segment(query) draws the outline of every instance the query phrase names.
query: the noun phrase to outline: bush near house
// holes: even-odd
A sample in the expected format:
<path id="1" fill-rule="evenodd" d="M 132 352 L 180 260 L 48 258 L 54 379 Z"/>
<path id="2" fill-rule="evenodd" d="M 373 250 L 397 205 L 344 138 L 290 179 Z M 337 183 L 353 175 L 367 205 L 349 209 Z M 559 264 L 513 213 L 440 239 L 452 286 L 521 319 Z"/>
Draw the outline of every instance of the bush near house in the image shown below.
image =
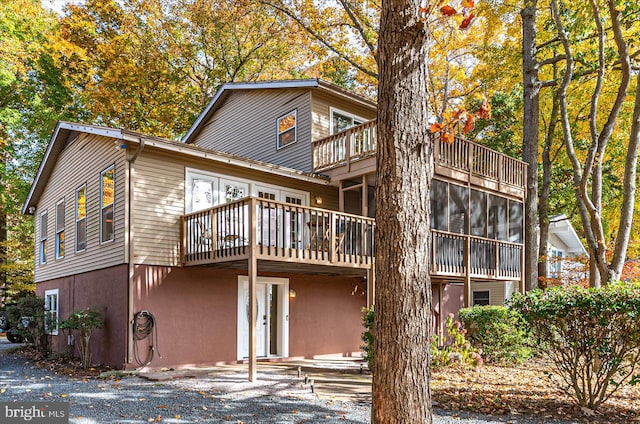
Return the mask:
<path id="1" fill-rule="evenodd" d="M 505 365 L 519 364 L 528 359 L 532 356 L 531 340 L 529 326 L 518 312 L 512 309 L 501 306 L 476 306 L 468 308 L 461 309 L 457 315 L 467 330 L 467 337 L 474 347 L 483 349 L 483 358 L 488 362 Z"/>
<path id="2" fill-rule="evenodd" d="M 34 348 L 41 354 L 45 355 L 49 355 L 49 335 L 45 327 L 46 320 L 44 299 L 36 296 L 25 296 L 17 300 L 16 304 L 7 308 L 7 313 L 9 317 L 9 322 L 12 323 L 12 330 L 25 340 L 33 344 Z"/>
<path id="3" fill-rule="evenodd" d="M 640 284 L 615 283 L 599 289 L 576 287 L 557 287 L 543 291 L 535 290 L 524 295 L 516 294 L 511 300 L 511 307 L 518 311 L 530 325 L 535 335 L 549 345 L 545 352 L 554 363 L 557 375 L 562 383 L 562 389 L 584 408 L 595 409 L 608 399 L 623 383 L 639 381 L 633 376 L 640 359 Z"/>
<path id="4" fill-rule="evenodd" d="M 104 327 L 104 319 L 101 313 L 90 308 L 82 310 L 75 311 L 65 320 L 61 322 L 58 328 L 78 332 L 74 336 L 78 343 L 78 348 L 81 358 L 82 367 L 87 368 L 91 366 L 91 340 L 93 329 Z"/>
<path id="5" fill-rule="evenodd" d="M 460 322 L 454 319 L 453 313 L 447 317 L 446 325 L 448 337 L 440 345 L 437 335 L 432 335 L 430 346 L 425 346 L 425 349 L 430 349 L 432 367 L 439 368 L 453 366 L 459 366 L 463 368 L 479 367 L 482 363 L 482 350 L 473 347 L 469 341 L 465 338 L 466 331 Z M 367 362 L 370 370 L 373 370 L 374 353 L 373 349 L 374 339 L 373 333 L 374 317 L 374 310 L 372 305 L 370 308 L 363 308 L 363 321 L 365 330 L 362 334 L 364 358 Z"/>

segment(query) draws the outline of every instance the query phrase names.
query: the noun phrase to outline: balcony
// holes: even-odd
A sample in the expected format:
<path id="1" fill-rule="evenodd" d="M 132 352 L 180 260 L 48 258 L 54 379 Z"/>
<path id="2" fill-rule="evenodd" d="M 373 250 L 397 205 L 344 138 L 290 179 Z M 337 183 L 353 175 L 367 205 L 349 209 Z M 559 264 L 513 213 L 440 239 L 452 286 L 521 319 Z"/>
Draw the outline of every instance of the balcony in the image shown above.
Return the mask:
<path id="1" fill-rule="evenodd" d="M 260 261 L 281 262 L 349 268 L 372 268 L 373 261 L 375 221 L 371 218 L 251 197 L 229 203 L 182 216 L 182 263 L 186 266 L 241 261 L 253 257 Z"/>
<path id="2" fill-rule="evenodd" d="M 431 135 L 434 146 L 434 174 L 452 178 L 481 187 L 505 193 L 522 198 L 526 196 L 526 163 L 460 137 L 456 135 L 454 143 L 449 144 L 436 135 Z M 327 174 L 333 179 L 340 180 L 375 172 L 375 159 L 377 135 L 375 120 L 313 142 L 313 156 L 314 172 Z"/>
<path id="3" fill-rule="evenodd" d="M 504 241 L 442 231 L 432 230 L 432 261 L 431 274 L 435 276 L 460 278 L 465 276 L 480 280 L 497 280 L 512 281 L 521 279 L 523 255 L 523 244 Z"/>

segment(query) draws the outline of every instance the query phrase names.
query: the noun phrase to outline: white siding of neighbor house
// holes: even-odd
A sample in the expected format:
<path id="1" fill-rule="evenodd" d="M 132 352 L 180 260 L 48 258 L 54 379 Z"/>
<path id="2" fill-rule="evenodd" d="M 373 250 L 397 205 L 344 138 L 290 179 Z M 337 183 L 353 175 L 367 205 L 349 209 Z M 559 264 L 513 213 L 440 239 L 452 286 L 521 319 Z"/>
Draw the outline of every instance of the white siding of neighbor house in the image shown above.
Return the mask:
<path id="1" fill-rule="evenodd" d="M 125 203 L 126 163 L 124 150 L 115 149 L 113 139 L 94 135 L 82 134 L 64 148 L 58 157 L 55 166 L 37 205 L 34 217 L 35 229 L 35 281 L 39 282 L 125 263 Z M 100 173 L 115 163 L 114 241 L 100 244 Z M 75 190 L 86 183 L 87 192 L 87 250 L 75 253 Z M 56 204 L 64 198 L 65 202 L 65 256 L 60 259 L 55 259 L 56 217 Z M 47 255 L 47 264 L 40 264 L 40 215 L 46 210 L 48 214 Z"/>
<path id="2" fill-rule="evenodd" d="M 152 148 L 144 148 L 134 164 L 132 173 L 133 189 L 132 215 L 133 253 L 133 262 L 137 264 L 168 266 L 180 265 L 180 218 L 185 209 L 185 188 L 186 168 L 229 176 L 233 178 L 292 188 L 310 193 L 312 207 L 315 196 L 321 196 L 323 200 L 322 207 L 337 210 L 337 191 L 335 187 L 304 182 L 263 172 L 207 160 L 168 154 Z"/>
<path id="3" fill-rule="evenodd" d="M 330 108 L 335 108 L 359 117 L 366 121 L 376 119 L 376 108 L 372 106 L 370 107 L 363 106 L 362 104 L 351 102 L 344 98 L 330 95 L 329 93 L 318 90 L 312 91 L 312 109 L 313 129 L 312 133 L 314 141 L 330 136 Z"/>
<path id="4" fill-rule="evenodd" d="M 223 103 L 192 142 L 197 146 L 230 153 L 252 159 L 309 172 L 312 168 L 311 135 L 311 96 L 309 88 L 293 88 L 289 89 L 265 89 L 231 90 Z M 277 119 L 294 110 L 297 110 L 297 142 L 277 150 Z"/>

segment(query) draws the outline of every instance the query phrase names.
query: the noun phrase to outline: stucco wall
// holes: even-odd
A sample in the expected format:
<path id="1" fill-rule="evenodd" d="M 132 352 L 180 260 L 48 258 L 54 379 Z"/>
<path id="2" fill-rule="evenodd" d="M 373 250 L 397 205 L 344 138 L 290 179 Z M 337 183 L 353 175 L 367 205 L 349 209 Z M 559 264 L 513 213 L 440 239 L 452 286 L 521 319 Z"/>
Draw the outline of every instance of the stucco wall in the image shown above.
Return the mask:
<path id="1" fill-rule="evenodd" d="M 96 329 L 92 337 L 92 362 L 96 364 L 104 364 L 117 368 L 121 368 L 125 362 L 127 329 L 127 265 L 120 265 L 100 270 L 84 273 L 38 283 L 36 287 L 37 295 L 43 297 L 46 290 L 53 289 L 59 289 L 59 320 L 67 319 L 71 312 L 91 307 L 103 313 L 105 318 L 105 324 L 103 329 Z M 53 352 L 63 352 L 67 347 L 67 333 L 61 330 L 57 336 L 51 336 Z M 78 353 L 76 348 L 76 357 Z"/>
<path id="2" fill-rule="evenodd" d="M 199 267 L 176 268 L 136 265 L 134 288 L 134 313 L 144 310 L 151 312 L 156 319 L 158 334 L 157 348 L 163 357 L 156 355 L 151 367 L 182 366 L 197 364 L 231 363 L 237 361 L 237 329 L 238 275 L 246 275 L 246 271 Z M 270 276 L 289 279 L 289 288 L 296 290 L 296 297 L 289 300 L 289 357 L 310 357 L 329 354 L 351 355 L 359 350 L 362 329 L 361 308 L 365 306 L 366 300 L 363 283 L 354 278 L 317 276 L 293 274 L 259 274 L 263 276 Z M 142 362 L 146 360 L 150 339 L 137 342 Z"/>

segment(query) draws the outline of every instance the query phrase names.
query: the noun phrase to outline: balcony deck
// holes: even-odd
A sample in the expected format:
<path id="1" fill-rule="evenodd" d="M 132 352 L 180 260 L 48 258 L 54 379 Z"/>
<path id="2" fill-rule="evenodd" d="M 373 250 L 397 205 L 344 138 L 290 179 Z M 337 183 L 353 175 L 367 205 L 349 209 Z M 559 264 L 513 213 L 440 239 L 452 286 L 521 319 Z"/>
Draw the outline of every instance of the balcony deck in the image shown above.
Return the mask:
<path id="1" fill-rule="evenodd" d="M 526 163 L 460 137 L 456 135 L 454 143 L 449 144 L 436 135 L 431 136 L 434 146 L 434 173 L 491 190 L 509 194 L 519 198 L 524 198 L 526 194 Z M 376 167 L 375 160 L 377 138 L 376 121 L 374 120 L 313 142 L 313 158 L 314 172 L 327 174 L 335 181 L 343 180 L 375 172 Z"/>
<path id="2" fill-rule="evenodd" d="M 374 259 L 373 254 L 375 223 L 374 219 L 322 209 L 314 208 L 250 197 L 182 216 L 182 263 L 186 266 L 224 263 L 231 266 L 235 263 L 241 266 L 252 256 L 262 262 L 283 262 L 302 265 L 316 273 L 320 267 L 335 267 L 365 270 L 372 268 Z"/>
<path id="3" fill-rule="evenodd" d="M 271 271 L 283 271 L 282 263 L 287 263 L 287 271 L 295 266 L 297 271 L 319 274 L 360 274 L 373 267 L 375 220 L 367 217 L 250 197 L 182 216 L 182 263 L 186 266 L 218 264 L 234 268 L 245 268 L 251 254 L 262 263 L 261 269 Z M 513 281 L 521 278 L 523 244 L 432 230 L 432 264 L 431 275 L 452 281 L 460 281 L 464 279 Z"/>

